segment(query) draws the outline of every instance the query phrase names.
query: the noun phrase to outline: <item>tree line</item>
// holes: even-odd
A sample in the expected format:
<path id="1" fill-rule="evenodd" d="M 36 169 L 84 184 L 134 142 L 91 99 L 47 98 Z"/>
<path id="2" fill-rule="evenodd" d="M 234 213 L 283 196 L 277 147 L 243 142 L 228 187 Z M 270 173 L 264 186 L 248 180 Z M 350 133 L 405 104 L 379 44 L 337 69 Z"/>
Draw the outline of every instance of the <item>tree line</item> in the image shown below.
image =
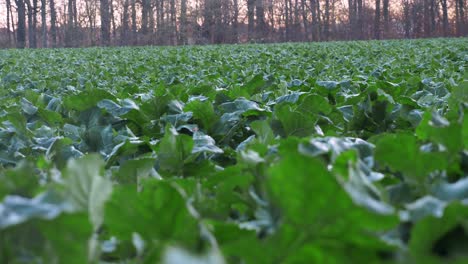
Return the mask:
<path id="1" fill-rule="evenodd" d="M 5 47 L 29 48 L 46 47 L 74 47 L 104 45 L 171 45 L 263 42 L 354 40 L 376 39 L 463 36 L 468 34 L 467 8 L 466 0 L 298 0 L 5 0 L 3 16 L 6 17 L 6 27 L 0 31 L 0 46 Z"/>

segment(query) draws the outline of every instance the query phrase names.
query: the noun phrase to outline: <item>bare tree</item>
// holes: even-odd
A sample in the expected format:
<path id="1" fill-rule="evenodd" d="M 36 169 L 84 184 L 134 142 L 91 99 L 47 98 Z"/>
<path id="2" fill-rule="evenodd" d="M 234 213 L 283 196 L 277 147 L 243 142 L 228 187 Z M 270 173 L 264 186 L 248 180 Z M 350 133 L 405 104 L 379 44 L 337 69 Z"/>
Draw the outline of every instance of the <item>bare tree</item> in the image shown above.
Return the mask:
<path id="1" fill-rule="evenodd" d="M 466 5 L 465 0 L 455 0 L 455 7 L 456 19 L 455 17 L 456 25 L 456 34 L 459 36 L 463 36 L 468 30 L 466 27 L 465 20 L 465 11 Z"/>
<path id="2" fill-rule="evenodd" d="M 110 19 L 110 15 L 109 4 L 108 0 L 100 0 L 100 5 L 101 25 L 101 44 L 105 46 L 110 45 L 110 23 L 111 23 Z"/>
<path id="3" fill-rule="evenodd" d="M 17 8 L 17 18 L 18 20 L 16 33 L 17 31 L 17 48 L 25 48 L 26 44 L 26 17 L 25 2 L 22 0 L 15 0 L 15 1 Z"/>
<path id="4" fill-rule="evenodd" d="M 306 4 L 306 0 L 301 0 L 301 9 L 302 19 L 302 23 L 304 30 L 303 40 L 306 41 L 308 40 L 309 28 L 309 22 L 307 17 Z"/>
<path id="5" fill-rule="evenodd" d="M 263 0 L 256 0 L 255 2 L 256 22 L 256 26 L 257 36 L 259 39 L 263 39 L 266 35 L 266 30 L 265 13 Z"/>
<path id="6" fill-rule="evenodd" d="M 75 12 L 74 3 L 77 0 L 68 0 L 67 9 L 67 24 L 65 34 L 65 45 L 66 47 L 70 47 L 74 46 L 75 36 L 75 17 L 74 10 Z"/>
<path id="7" fill-rule="evenodd" d="M 329 40 L 330 34 L 330 0 L 325 0 L 325 4 L 324 25 L 324 36 L 325 40 Z"/>
<path id="8" fill-rule="evenodd" d="M 170 38 L 170 44 L 172 45 L 176 45 L 177 43 L 177 34 L 178 36 L 177 29 L 177 18 L 176 5 L 175 0 L 170 0 L 170 33 L 171 31 Z"/>
<path id="9" fill-rule="evenodd" d="M 410 16 L 411 12 L 411 7 L 409 1 L 410 0 L 404 0 L 403 3 L 403 14 L 404 24 L 405 38 L 410 38 L 411 34 L 411 21 L 412 21 Z"/>
<path id="10" fill-rule="evenodd" d="M 443 34 L 444 36 L 448 36 L 448 17 L 448 11 L 447 0 L 440 0 L 442 8 L 443 18 L 442 17 L 443 29 Z"/>
<path id="11" fill-rule="evenodd" d="M 29 47 L 31 48 L 35 48 L 37 47 L 36 34 L 37 18 L 36 14 L 37 4 L 37 0 L 33 0 L 33 4 L 31 4 L 30 0 L 25 0 L 25 3 L 27 7 L 28 26 L 27 28 L 28 33 Z"/>
<path id="12" fill-rule="evenodd" d="M 157 20 L 156 20 L 158 36 L 158 43 L 161 44 L 163 43 L 163 36 L 165 32 L 164 11 L 164 0 L 156 0 L 156 10 Z"/>
<path id="13" fill-rule="evenodd" d="M 314 40 L 320 40 L 320 28 L 318 23 L 317 14 L 317 10 L 320 9 L 316 6 L 319 6 L 318 0 L 310 0 L 310 6 L 312 17 L 312 34 L 311 39 Z"/>
<path id="14" fill-rule="evenodd" d="M 142 0 L 141 3 L 142 3 L 141 14 L 141 32 L 144 36 L 145 35 L 148 33 L 149 12 L 150 6 L 150 0 Z"/>
<path id="15" fill-rule="evenodd" d="M 48 43 L 47 40 L 47 16 L 46 9 L 47 5 L 46 0 L 41 0 L 41 23 L 42 37 L 41 35 L 42 42 L 42 46 L 43 48 L 47 48 Z"/>
<path id="16" fill-rule="evenodd" d="M 255 0 L 247 0 L 247 7 L 248 25 L 248 35 L 249 39 L 251 39 L 253 38 L 255 26 L 254 27 L 255 21 Z"/>
<path id="17" fill-rule="evenodd" d="M 231 22 L 233 29 L 233 42 L 237 43 L 238 41 L 238 25 L 239 11 L 239 7 L 238 0 L 233 0 L 233 11 L 232 22 Z"/>
<path id="18" fill-rule="evenodd" d="M 356 11 L 357 16 L 356 21 L 356 38 L 359 39 L 363 39 L 363 19 L 364 15 L 363 13 L 364 9 L 363 0 L 356 0 L 356 7 L 357 7 Z"/>
<path id="19" fill-rule="evenodd" d="M 389 31 L 389 23 L 390 19 L 389 16 L 389 0 L 383 0 L 382 12 L 383 18 L 383 25 L 384 37 L 386 37 L 388 35 Z"/>
<path id="20" fill-rule="evenodd" d="M 123 45 L 128 45 L 129 31 L 129 4 L 130 6 L 129 0 L 124 0 L 123 7 L 122 15 L 121 28 L 121 35 L 120 44 Z"/>
<path id="21" fill-rule="evenodd" d="M 7 35 L 8 41 L 8 45 L 11 45 L 12 40 L 11 35 L 11 28 L 10 24 L 12 24 L 12 15 L 11 17 L 12 11 L 11 12 L 12 7 L 11 4 L 11 0 L 6 0 L 6 4 L 7 22 L 7 31 L 8 37 Z"/>
<path id="22" fill-rule="evenodd" d="M 322 39 L 322 21 L 320 13 L 321 15 L 321 10 L 320 1 L 318 0 L 316 0 L 317 16 L 317 25 L 319 34 L 318 37 L 318 41 L 321 41 Z"/>
<path id="23" fill-rule="evenodd" d="M 109 8 L 110 22 L 112 27 L 111 31 L 113 40 L 114 39 L 116 39 L 117 34 L 115 17 L 114 12 L 114 2 L 113 0 L 109 0 Z"/>
<path id="24" fill-rule="evenodd" d="M 55 6 L 55 1 L 53 0 L 49 0 L 50 16 L 50 33 L 52 41 L 52 47 L 56 47 L 57 45 L 57 31 L 56 26 L 57 16 Z"/>
<path id="25" fill-rule="evenodd" d="M 131 21 L 132 35 L 131 33 L 132 39 L 132 43 L 133 45 L 137 44 L 137 30 L 136 13 L 136 0 L 131 0 Z"/>
<path id="26" fill-rule="evenodd" d="M 424 35 L 425 37 L 429 37 L 432 36 L 431 19 L 431 15 L 430 2 L 433 0 L 424 0 L 422 1 L 423 7 L 423 12 L 424 22 L 423 21 L 424 28 Z"/>
<path id="27" fill-rule="evenodd" d="M 179 40 L 179 45 L 183 45 L 187 44 L 187 0 L 181 0 L 180 11 L 180 16 L 179 20 L 180 20 Z"/>
<path id="28" fill-rule="evenodd" d="M 349 8 L 348 7 L 349 13 L 348 11 L 349 29 L 349 33 L 351 34 L 355 34 L 356 30 L 356 23 L 357 9 L 356 0 L 348 0 L 348 4 Z M 353 38 L 353 36 L 350 37 Z"/>
<path id="29" fill-rule="evenodd" d="M 374 38 L 376 39 L 380 39 L 380 0 L 375 0 L 375 14 L 374 31 Z"/>
<path id="30" fill-rule="evenodd" d="M 464 36 L 468 33 L 466 13 L 466 0 L 402 0 L 398 3 L 401 7 L 390 10 L 390 0 L 347 0 L 346 4 L 339 0 L 102 0 L 64 0 L 57 6 L 56 0 L 5 0 L 6 12 L 7 41 L 2 42 L 21 47 L 49 47 L 64 46 L 68 47 L 117 44 L 122 45 L 156 44 L 175 45 L 182 45 L 190 43 L 234 43 L 247 40 L 271 42 L 276 41 L 312 41 L 354 39 L 411 38 L 441 36 Z"/>

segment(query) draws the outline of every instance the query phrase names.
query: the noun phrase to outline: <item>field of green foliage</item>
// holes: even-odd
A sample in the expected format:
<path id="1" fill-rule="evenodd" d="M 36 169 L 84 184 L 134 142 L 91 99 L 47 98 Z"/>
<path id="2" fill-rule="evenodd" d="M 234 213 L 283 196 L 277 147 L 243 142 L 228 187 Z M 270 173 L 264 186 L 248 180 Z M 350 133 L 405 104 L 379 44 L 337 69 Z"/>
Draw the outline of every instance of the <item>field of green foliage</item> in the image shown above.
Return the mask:
<path id="1" fill-rule="evenodd" d="M 0 263 L 163 263 L 167 264 L 280 263 L 468 263 L 468 92 L 468 38 L 397 41 L 186 47 L 167 47 L 16 50 L 0 50 Z"/>

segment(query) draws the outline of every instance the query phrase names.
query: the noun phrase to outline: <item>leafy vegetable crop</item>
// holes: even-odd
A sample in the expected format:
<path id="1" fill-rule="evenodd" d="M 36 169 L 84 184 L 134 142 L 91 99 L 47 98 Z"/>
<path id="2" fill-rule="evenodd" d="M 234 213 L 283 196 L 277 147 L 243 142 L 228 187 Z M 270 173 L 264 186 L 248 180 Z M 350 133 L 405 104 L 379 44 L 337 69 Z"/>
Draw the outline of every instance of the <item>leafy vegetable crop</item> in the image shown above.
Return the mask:
<path id="1" fill-rule="evenodd" d="M 465 263 L 468 259 L 468 97 L 468 40 L 461 39 L 196 47 L 21 50 L 1 51 L 0 56 L 0 263 Z"/>

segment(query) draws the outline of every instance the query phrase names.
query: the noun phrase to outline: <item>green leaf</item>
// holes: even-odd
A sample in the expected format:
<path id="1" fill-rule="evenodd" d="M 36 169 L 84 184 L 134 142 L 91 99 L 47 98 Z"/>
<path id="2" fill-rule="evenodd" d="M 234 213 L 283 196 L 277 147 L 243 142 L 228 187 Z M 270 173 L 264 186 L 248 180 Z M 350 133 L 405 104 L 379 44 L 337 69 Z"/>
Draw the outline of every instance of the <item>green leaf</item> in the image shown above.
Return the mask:
<path id="1" fill-rule="evenodd" d="M 355 205 L 347 194 L 334 177 L 318 159 L 305 157 L 296 153 L 283 153 L 283 158 L 281 162 L 270 169 L 270 176 L 267 183 L 279 205 L 284 211 L 286 219 L 292 223 L 304 227 L 309 224 L 313 223 L 328 226 L 334 222 L 339 229 L 339 224 L 343 219 L 350 220 L 347 224 L 354 222 L 359 223 L 357 227 L 368 228 L 368 229 L 388 227 L 388 224 L 394 222 L 379 215 L 375 215 Z M 327 206 L 331 203 L 333 204 L 333 208 Z M 314 230 L 316 227 L 308 227 Z M 345 216 L 343 212 L 348 212 Z M 308 201 L 314 201 L 312 204 Z"/>
<path id="2" fill-rule="evenodd" d="M 225 113 L 235 113 L 241 115 L 241 114 L 246 116 L 253 115 L 257 115 L 261 112 L 267 111 L 265 109 L 260 107 L 258 103 L 248 100 L 244 98 L 240 98 L 238 99 L 237 99 L 232 102 L 227 102 L 220 105 L 219 106 L 220 110 Z"/>
<path id="3" fill-rule="evenodd" d="M 275 137 L 270 125 L 268 121 L 263 120 L 261 121 L 255 121 L 251 123 L 250 122 L 250 126 L 257 136 L 257 138 L 261 144 L 269 144 L 273 143 Z"/>
<path id="4" fill-rule="evenodd" d="M 101 89 L 93 89 L 91 90 L 84 91 L 74 95 L 68 96 L 63 99 L 63 103 L 66 108 L 71 110 L 82 111 L 89 109 L 96 106 L 99 102 L 105 99 L 109 99 L 113 100 L 115 98 L 112 94 L 105 90 Z"/>
<path id="5" fill-rule="evenodd" d="M 84 155 L 72 145 L 73 141 L 68 138 L 55 138 L 50 146 L 46 152 L 46 157 L 54 162 L 59 169 L 61 169 L 65 167 L 69 159 L 74 158 L 78 158 Z"/>
<path id="6" fill-rule="evenodd" d="M 270 168 L 267 183 L 276 204 L 281 209 L 284 228 L 288 226 L 294 230 L 300 230 L 300 237 L 294 238 L 295 250 L 308 243 L 313 243 L 326 246 L 330 243 L 343 246 L 353 246 L 361 249 L 378 248 L 382 246 L 377 237 L 374 232 L 383 231 L 396 225 L 396 216 L 376 214 L 355 204 L 335 178 L 318 159 L 306 157 L 294 152 L 282 152 L 282 161 Z"/>
<path id="7" fill-rule="evenodd" d="M 322 96 L 316 94 L 312 94 L 303 98 L 300 103 L 297 109 L 299 112 L 313 115 L 314 114 L 321 114 L 325 115 L 331 113 L 332 109 L 327 99 Z"/>
<path id="8" fill-rule="evenodd" d="M 409 242 L 410 253 L 414 259 L 423 259 L 444 261 L 455 260 L 468 260 L 468 237 L 466 227 L 466 220 L 468 217 L 468 207 L 459 203 L 453 203 L 444 209 L 443 216 L 430 216 L 418 222 L 413 228 L 411 234 L 411 238 Z"/>
<path id="9" fill-rule="evenodd" d="M 317 85 L 320 87 L 326 88 L 327 90 L 332 91 L 338 88 L 338 85 L 341 83 L 334 81 L 317 81 Z"/>
<path id="10" fill-rule="evenodd" d="M 436 197 L 442 200 L 446 201 L 459 200 L 463 200 L 468 198 L 468 178 L 465 177 L 455 182 L 451 183 L 444 181 L 440 181 L 432 184 L 431 189 L 431 193 Z"/>
<path id="11" fill-rule="evenodd" d="M 309 114 L 298 111 L 289 105 L 285 104 L 281 104 L 276 106 L 275 107 L 274 114 L 281 123 L 284 131 L 284 136 L 298 136 L 303 137 L 312 135 L 315 131 L 315 125 L 317 121 L 317 117 Z"/>
<path id="12" fill-rule="evenodd" d="M 137 184 L 141 180 L 148 177 L 158 175 L 154 168 L 156 161 L 152 158 L 142 158 L 140 159 L 136 159 L 125 161 L 119 168 L 115 175 L 115 179 L 122 184 Z"/>
<path id="13" fill-rule="evenodd" d="M 464 149 L 464 144 L 462 136 L 462 129 L 459 124 L 453 122 L 451 123 L 447 120 L 435 112 L 432 113 L 426 112 L 424 116 L 422 121 L 416 130 L 416 133 L 419 138 L 423 140 L 430 140 L 434 142 L 439 143 L 443 145 L 447 148 L 448 153 L 454 155 L 458 155 L 458 152 Z"/>
<path id="14" fill-rule="evenodd" d="M 73 214 L 63 214 L 51 220 L 36 220 L 25 223 L 16 227 L 1 231 L 0 242 L 0 262 L 5 263 L 63 263 L 63 262 L 75 264 L 84 263 L 90 263 L 90 259 L 88 259 L 88 242 L 92 232 L 92 227 L 88 220 L 87 214 L 81 213 L 75 213 Z"/>
<path id="15" fill-rule="evenodd" d="M 201 127 L 207 131 L 211 131 L 211 129 L 218 119 L 214 111 L 213 105 L 208 101 L 193 100 L 185 105 L 184 110 L 184 111 L 193 113 L 193 118 L 198 121 L 201 125 Z"/>
<path id="16" fill-rule="evenodd" d="M 411 179 L 421 183 L 428 177 L 430 172 L 437 170 L 444 170 L 447 166 L 446 160 L 441 153 L 429 153 L 420 151 L 416 138 L 409 134 L 399 133 L 401 134 L 386 134 L 379 137 L 376 144 L 375 155 L 376 160 L 380 165 L 382 167 L 387 166 L 395 171 L 403 173 Z"/>
<path id="17" fill-rule="evenodd" d="M 257 74 L 242 87 L 243 90 L 245 90 L 251 95 L 255 94 L 266 88 L 267 84 L 267 83 L 264 79 L 263 74 Z"/>
<path id="18" fill-rule="evenodd" d="M 189 136 L 182 134 L 179 135 L 175 129 L 171 126 L 167 126 L 166 131 L 164 136 L 161 140 L 157 153 L 158 157 L 159 165 L 162 170 L 167 171 L 181 175 L 185 160 L 189 157 L 193 150 L 194 142 Z"/>
<path id="19" fill-rule="evenodd" d="M 73 207 L 68 203 L 58 194 L 52 191 L 48 191 L 39 195 L 32 199 L 25 198 L 20 196 L 6 196 L 2 203 L 0 205 L 0 229 L 8 228 L 10 226 L 17 225 L 32 219 L 45 219 L 49 220 L 58 217 L 63 212 L 72 211 Z"/>
<path id="20" fill-rule="evenodd" d="M 63 175 L 66 177 L 66 189 L 70 199 L 76 207 L 78 209 L 89 213 L 90 220 L 96 230 L 100 227 L 103 221 L 104 205 L 112 192 L 112 183 L 107 179 L 103 177 L 104 164 L 105 164 L 101 157 L 94 155 L 88 155 L 82 158 L 69 160 Z"/>
<path id="21" fill-rule="evenodd" d="M 216 250 L 212 250 L 202 255 L 196 255 L 185 250 L 180 248 L 169 247 L 165 251 L 163 257 L 162 264 L 177 264 L 181 263 L 192 264 L 225 264 L 224 260 L 221 254 Z"/>
<path id="22" fill-rule="evenodd" d="M 20 162 L 14 169 L 8 170 L 4 172 L 0 172 L 0 199 L 7 195 L 17 195 L 25 197 L 32 197 L 39 185 L 39 181 L 37 175 L 31 173 L 34 169 L 33 163 L 28 162 Z"/>
<path id="23" fill-rule="evenodd" d="M 161 252 L 165 244 L 173 242 L 192 250 L 197 245 L 199 238 L 198 222 L 189 211 L 185 200 L 177 187 L 169 183 L 151 179 L 143 183 L 141 192 L 136 192 L 136 185 L 123 185 L 116 187 L 110 199 L 105 208 L 105 225 L 108 229 L 108 232 L 123 241 L 131 241 L 132 234 L 136 232 L 143 238 L 146 243 L 148 252 L 153 251 Z"/>
<path id="24" fill-rule="evenodd" d="M 203 152 L 208 153 L 219 154 L 223 153 L 223 150 L 216 146 L 215 141 L 214 139 L 207 135 L 199 131 L 195 131 L 193 135 L 193 141 L 194 145 L 193 146 L 192 153 L 198 153 Z"/>

